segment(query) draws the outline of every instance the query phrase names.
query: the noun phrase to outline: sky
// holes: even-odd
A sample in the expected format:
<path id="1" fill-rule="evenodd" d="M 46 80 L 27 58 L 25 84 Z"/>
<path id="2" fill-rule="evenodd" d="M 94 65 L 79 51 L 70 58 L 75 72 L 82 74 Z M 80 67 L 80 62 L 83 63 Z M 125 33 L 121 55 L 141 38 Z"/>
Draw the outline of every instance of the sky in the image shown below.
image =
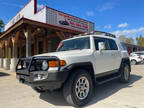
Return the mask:
<path id="1" fill-rule="evenodd" d="M 118 36 L 120 35 L 124 35 L 128 37 L 132 37 L 134 40 L 136 37 L 137 36 L 144 35 L 144 0 L 38 0 L 38 8 L 42 8 L 43 6 L 47 6 L 73 15 L 87 20 L 91 21 L 95 23 L 95 29 L 97 30 L 114 33 L 115 34 Z M 30 0 L 0 0 L 0 17 L 4 22 L 5 24 L 19 12 L 29 1 Z"/>

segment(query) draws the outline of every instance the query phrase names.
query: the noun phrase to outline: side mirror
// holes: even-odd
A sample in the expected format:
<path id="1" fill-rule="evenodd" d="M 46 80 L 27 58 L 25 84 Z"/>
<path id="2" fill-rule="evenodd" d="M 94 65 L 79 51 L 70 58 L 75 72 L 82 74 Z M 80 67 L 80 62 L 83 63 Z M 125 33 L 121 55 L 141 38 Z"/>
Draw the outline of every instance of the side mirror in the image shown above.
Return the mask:
<path id="1" fill-rule="evenodd" d="M 98 45 L 99 51 L 105 50 L 105 43 L 103 42 L 99 42 Z"/>

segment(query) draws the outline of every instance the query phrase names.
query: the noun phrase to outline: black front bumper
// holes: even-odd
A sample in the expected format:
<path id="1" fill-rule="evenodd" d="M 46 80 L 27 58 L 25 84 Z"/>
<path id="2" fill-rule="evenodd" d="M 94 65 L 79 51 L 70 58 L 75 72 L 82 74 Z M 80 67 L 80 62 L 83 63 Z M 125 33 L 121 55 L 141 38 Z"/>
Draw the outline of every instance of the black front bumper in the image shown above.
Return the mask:
<path id="1" fill-rule="evenodd" d="M 17 74 L 17 80 L 18 78 L 20 82 L 31 86 L 34 87 L 42 88 L 44 90 L 54 90 L 60 88 L 61 88 L 62 84 L 64 83 L 68 76 L 68 72 L 66 71 L 59 71 L 61 72 L 48 73 L 48 75 L 47 79 L 42 80 L 38 81 L 34 81 L 34 74 L 32 73 L 29 75 Z"/>
<path id="2" fill-rule="evenodd" d="M 31 63 L 29 63 L 28 68 L 24 69 L 18 69 L 18 65 L 17 64 L 16 71 L 16 75 L 18 80 L 22 83 L 32 86 L 34 88 L 41 88 L 43 90 L 54 90 L 60 88 L 61 88 L 62 84 L 64 83 L 68 76 L 68 72 L 69 74 L 68 70 L 64 70 L 60 71 L 60 67 L 59 66 L 58 71 L 53 72 L 45 71 L 32 71 L 31 73 L 30 68 L 31 67 L 32 59 L 31 61 L 30 59 Z M 42 72 L 48 73 L 48 77 L 47 78 L 42 80 L 34 81 L 35 74 L 39 74 L 44 73 Z M 21 60 L 20 58 L 19 62 Z"/>

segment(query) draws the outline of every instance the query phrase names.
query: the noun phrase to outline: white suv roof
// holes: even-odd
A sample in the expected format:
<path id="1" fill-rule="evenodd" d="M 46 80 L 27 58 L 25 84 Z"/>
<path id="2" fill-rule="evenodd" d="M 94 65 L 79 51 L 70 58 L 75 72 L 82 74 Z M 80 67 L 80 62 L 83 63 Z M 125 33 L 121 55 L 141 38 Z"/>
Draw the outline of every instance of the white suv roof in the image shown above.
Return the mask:
<path id="1" fill-rule="evenodd" d="M 65 41 L 66 40 L 76 39 L 77 38 L 88 37 L 92 36 L 97 37 L 101 37 L 113 39 L 115 40 L 116 38 L 116 36 L 110 33 L 103 32 L 99 31 L 93 31 L 95 32 L 86 33 L 77 35 L 71 38 L 67 39 L 63 40 Z"/>

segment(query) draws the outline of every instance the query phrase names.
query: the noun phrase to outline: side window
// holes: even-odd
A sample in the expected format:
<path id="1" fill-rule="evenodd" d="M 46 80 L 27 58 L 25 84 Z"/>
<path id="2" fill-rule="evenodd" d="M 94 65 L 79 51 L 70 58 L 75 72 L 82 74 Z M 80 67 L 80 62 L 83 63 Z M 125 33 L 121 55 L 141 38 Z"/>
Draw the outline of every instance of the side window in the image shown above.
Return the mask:
<path id="1" fill-rule="evenodd" d="M 118 50 L 118 48 L 115 41 L 111 39 L 108 39 L 109 44 L 110 48 L 110 50 Z"/>
<path id="2" fill-rule="evenodd" d="M 122 46 L 122 50 L 127 50 L 127 49 L 124 43 L 122 42 L 120 42 L 121 46 Z"/>
<path id="3" fill-rule="evenodd" d="M 100 42 L 104 42 L 105 43 L 105 47 L 106 49 L 104 50 L 109 50 L 110 49 L 108 43 L 107 39 L 105 38 L 94 38 L 95 46 L 96 50 L 99 50 L 98 43 Z"/>

